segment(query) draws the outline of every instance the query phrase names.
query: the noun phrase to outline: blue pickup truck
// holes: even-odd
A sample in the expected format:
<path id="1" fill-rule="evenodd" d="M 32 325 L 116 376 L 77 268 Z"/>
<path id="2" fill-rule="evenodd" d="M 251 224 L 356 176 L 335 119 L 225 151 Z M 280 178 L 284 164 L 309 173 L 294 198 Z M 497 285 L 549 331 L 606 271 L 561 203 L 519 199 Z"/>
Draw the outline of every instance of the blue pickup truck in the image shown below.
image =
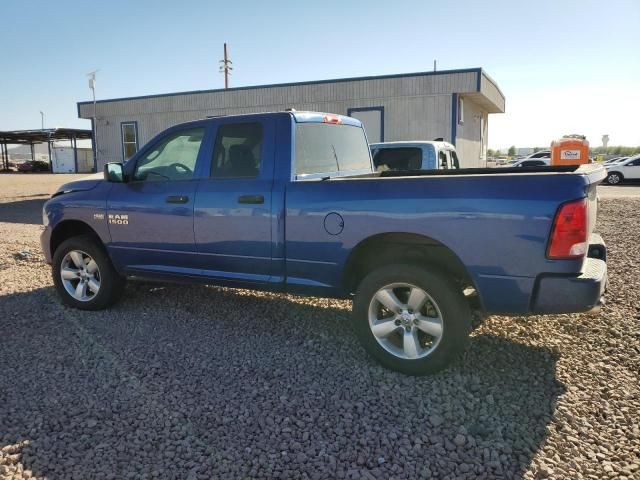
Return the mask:
<path id="1" fill-rule="evenodd" d="M 594 231 L 597 205 L 596 186 L 607 176 L 601 166 L 375 172 L 364 129 L 358 119 L 332 114 L 287 111 L 283 112 L 211 118 L 174 126 L 158 135 L 125 163 L 108 163 L 103 174 L 63 185 L 44 205 L 42 247 L 52 269 L 55 286 L 64 304 L 87 311 L 106 308 L 120 297 L 127 277 L 209 284 L 339 298 L 353 298 L 354 327 L 364 348 L 386 367 L 410 374 L 425 374 L 444 368 L 465 348 L 475 314 L 543 314 L 587 311 L 598 307 L 606 282 L 606 246 Z"/>

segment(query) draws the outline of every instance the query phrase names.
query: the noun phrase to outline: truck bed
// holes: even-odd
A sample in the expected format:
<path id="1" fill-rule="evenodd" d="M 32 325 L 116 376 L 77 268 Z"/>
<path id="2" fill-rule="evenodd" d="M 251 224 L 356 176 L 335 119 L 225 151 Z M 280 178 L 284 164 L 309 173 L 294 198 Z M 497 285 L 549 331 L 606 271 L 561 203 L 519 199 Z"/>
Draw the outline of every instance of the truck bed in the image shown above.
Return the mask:
<path id="1" fill-rule="evenodd" d="M 472 168 L 440 170 L 418 170 L 396 171 L 386 171 L 378 173 L 379 177 L 419 176 L 430 176 L 473 175 L 500 175 L 514 173 L 569 173 L 574 172 L 583 166 L 575 165 L 569 166 L 547 166 L 525 167 Z M 599 166 L 593 165 L 597 168 Z"/>

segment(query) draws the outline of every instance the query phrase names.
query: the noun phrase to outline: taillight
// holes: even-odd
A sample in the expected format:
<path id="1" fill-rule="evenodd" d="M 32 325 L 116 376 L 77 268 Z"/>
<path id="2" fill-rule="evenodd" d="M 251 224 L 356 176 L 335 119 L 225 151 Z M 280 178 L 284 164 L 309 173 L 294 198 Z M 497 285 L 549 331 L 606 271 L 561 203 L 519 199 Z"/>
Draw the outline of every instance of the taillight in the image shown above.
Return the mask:
<path id="1" fill-rule="evenodd" d="M 323 121 L 324 123 L 341 124 L 342 124 L 342 120 L 340 116 L 338 115 L 332 114 L 328 114 L 324 116 Z"/>
<path id="2" fill-rule="evenodd" d="M 547 257 L 551 259 L 573 259 L 582 257 L 586 254 L 588 246 L 588 224 L 587 213 L 588 209 L 587 198 L 563 204 L 555 216 L 553 227 L 547 253 Z"/>

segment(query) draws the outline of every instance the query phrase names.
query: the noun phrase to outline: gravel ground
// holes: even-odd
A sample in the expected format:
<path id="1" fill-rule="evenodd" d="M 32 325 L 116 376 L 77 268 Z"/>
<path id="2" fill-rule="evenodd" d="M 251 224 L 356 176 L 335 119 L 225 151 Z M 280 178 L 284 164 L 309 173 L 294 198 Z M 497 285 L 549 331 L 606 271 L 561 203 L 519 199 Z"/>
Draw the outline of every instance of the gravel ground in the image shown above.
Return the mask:
<path id="1" fill-rule="evenodd" d="M 0 478 L 96 479 L 103 478 L 386 478 L 640 478 L 640 278 L 640 228 L 637 221 L 640 199 L 606 200 L 602 202 L 598 229 L 609 244 L 610 287 L 605 308 L 598 316 L 572 315 L 520 318 L 492 317 L 476 332 L 463 359 L 444 373 L 416 379 L 387 371 L 373 363 L 358 345 L 349 321 L 350 303 L 200 286 L 168 286 L 130 282 L 123 301 L 107 312 L 83 313 L 60 306 L 37 242 L 39 226 L 19 222 L 15 209 L 23 200 L 14 198 L 13 206 L 0 206 L 0 253 Z"/>

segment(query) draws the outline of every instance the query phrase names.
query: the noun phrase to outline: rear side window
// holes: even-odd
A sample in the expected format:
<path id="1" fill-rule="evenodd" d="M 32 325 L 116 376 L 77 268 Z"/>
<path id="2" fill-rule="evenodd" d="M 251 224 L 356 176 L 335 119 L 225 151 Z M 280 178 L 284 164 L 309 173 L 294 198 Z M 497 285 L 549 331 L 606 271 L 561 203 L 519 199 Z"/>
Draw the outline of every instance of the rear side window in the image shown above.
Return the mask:
<path id="1" fill-rule="evenodd" d="M 252 123 L 224 124 L 218 127 L 212 162 L 211 177 L 216 178 L 244 178 L 257 177 L 260 173 L 263 138 L 263 129 L 261 123 L 256 122 Z"/>
<path id="2" fill-rule="evenodd" d="M 422 167 L 422 150 L 419 148 L 404 147 L 400 148 L 383 148 L 377 151 L 373 158 L 374 166 L 377 171 L 394 170 L 420 170 Z"/>
<path id="3" fill-rule="evenodd" d="M 340 125 L 325 123 L 298 123 L 296 129 L 296 146 L 295 169 L 296 175 L 339 172 L 371 169 L 370 151 L 362 128 L 349 125 Z"/>

